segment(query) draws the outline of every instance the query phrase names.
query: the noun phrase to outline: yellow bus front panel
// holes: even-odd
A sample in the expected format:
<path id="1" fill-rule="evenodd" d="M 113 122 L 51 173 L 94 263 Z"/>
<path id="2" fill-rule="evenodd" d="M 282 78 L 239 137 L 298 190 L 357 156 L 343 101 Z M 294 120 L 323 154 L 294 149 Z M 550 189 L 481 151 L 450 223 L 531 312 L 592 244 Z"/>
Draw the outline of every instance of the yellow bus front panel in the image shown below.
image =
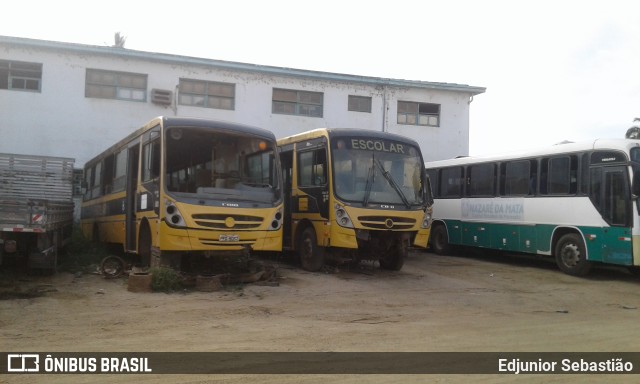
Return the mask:
<path id="1" fill-rule="evenodd" d="M 255 251 L 282 251 L 282 207 L 269 208 L 254 210 L 241 208 L 222 212 L 210 208 L 179 203 L 173 203 L 177 208 L 184 222 L 185 226 L 168 225 L 173 218 L 169 215 L 163 220 L 160 231 L 160 249 L 171 251 L 242 251 L 248 248 Z"/>
<path id="2" fill-rule="evenodd" d="M 332 238 L 331 245 L 336 247 L 357 248 L 356 230 L 407 232 L 416 233 L 413 243 L 410 245 L 426 248 L 429 235 L 429 228 L 421 228 L 425 213 L 421 210 L 408 211 L 394 210 L 381 210 L 366 208 L 360 208 L 345 206 L 341 206 L 347 213 L 354 228 L 348 228 L 338 225 L 335 213 L 333 215 L 334 227 L 332 231 Z"/>

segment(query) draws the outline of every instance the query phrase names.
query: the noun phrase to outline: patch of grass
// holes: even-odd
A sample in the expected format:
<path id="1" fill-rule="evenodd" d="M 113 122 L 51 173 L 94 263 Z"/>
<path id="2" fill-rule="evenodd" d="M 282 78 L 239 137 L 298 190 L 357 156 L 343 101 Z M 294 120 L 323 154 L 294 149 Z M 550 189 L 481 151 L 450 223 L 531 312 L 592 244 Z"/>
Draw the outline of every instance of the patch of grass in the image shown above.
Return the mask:
<path id="1" fill-rule="evenodd" d="M 173 269 L 165 267 L 153 267 L 150 271 L 152 276 L 151 287 L 153 291 L 166 292 L 167 293 L 180 290 L 182 287 L 182 283 L 183 279 L 180 273 Z"/>

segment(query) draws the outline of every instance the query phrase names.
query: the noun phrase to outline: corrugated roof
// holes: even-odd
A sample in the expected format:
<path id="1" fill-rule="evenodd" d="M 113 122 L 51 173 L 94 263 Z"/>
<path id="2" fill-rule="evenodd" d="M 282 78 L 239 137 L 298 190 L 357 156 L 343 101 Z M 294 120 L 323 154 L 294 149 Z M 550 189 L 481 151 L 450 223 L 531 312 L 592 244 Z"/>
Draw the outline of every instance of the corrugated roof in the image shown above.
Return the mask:
<path id="1" fill-rule="evenodd" d="M 327 81 L 338 81 L 376 85 L 431 89 L 467 93 L 471 95 L 477 95 L 485 92 L 487 88 L 460 84 L 372 77 L 326 72 L 252 64 L 220 60 L 141 51 L 115 47 L 90 45 L 43 40 L 6 36 L 0 36 L 0 44 L 11 45 L 18 47 L 31 47 L 59 51 L 63 50 L 76 53 L 88 53 L 98 55 L 115 56 L 125 58 L 163 62 L 171 64 L 208 66 L 221 69 L 259 73 L 283 76 L 313 79 Z"/>

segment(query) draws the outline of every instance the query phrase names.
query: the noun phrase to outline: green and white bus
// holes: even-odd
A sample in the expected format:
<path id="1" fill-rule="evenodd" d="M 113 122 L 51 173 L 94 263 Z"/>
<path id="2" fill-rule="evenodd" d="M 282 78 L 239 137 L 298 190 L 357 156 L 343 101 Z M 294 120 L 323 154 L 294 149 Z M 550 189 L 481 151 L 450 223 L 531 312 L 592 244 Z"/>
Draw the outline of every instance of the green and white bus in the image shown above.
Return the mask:
<path id="1" fill-rule="evenodd" d="M 629 267 L 635 271 L 640 265 L 640 141 L 625 139 L 600 139 L 586 143 L 572 143 L 555 145 L 544 150 L 509 155 L 486 157 L 468 157 L 427 163 L 426 167 L 434 189 L 433 221 L 430 244 L 436 254 L 446 254 L 452 246 L 466 246 L 555 257 L 558 267 L 567 274 L 578 276 L 586 275 L 594 263 L 612 264 Z"/>

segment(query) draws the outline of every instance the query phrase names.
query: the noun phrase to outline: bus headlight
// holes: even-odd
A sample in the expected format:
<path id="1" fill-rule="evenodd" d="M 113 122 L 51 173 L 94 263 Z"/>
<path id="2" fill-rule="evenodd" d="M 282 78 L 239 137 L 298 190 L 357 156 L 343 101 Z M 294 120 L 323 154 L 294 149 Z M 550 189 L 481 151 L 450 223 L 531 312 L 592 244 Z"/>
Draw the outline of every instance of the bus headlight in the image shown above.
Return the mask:
<path id="1" fill-rule="evenodd" d="M 348 228 L 354 228 L 353 224 L 348 214 L 344 208 L 338 204 L 334 204 L 334 211 L 336 219 L 336 221 L 340 226 Z"/>
<path id="2" fill-rule="evenodd" d="M 180 212 L 174 203 L 169 201 L 165 201 L 165 212 L 166 214 L 165 219 L 167 224 L 173 227 L 185 227 L 186 224 Z"/>
<path id="3" fill-rule="evenodd" d="M 283 214 L 281 209 L 279 209 L 275 214 L 272 219 L 271 223 L 268 229 L 271 230 L 278 230 L 282 227 L 283 221 Z"/>
<path id="4" fill-rule="evenodd" d="M 432 220 L 432 215 L 430 210 L 428 209 L 425 213 L 421 224 L 421 228 L 425 229 L 430 227 Z"/>

